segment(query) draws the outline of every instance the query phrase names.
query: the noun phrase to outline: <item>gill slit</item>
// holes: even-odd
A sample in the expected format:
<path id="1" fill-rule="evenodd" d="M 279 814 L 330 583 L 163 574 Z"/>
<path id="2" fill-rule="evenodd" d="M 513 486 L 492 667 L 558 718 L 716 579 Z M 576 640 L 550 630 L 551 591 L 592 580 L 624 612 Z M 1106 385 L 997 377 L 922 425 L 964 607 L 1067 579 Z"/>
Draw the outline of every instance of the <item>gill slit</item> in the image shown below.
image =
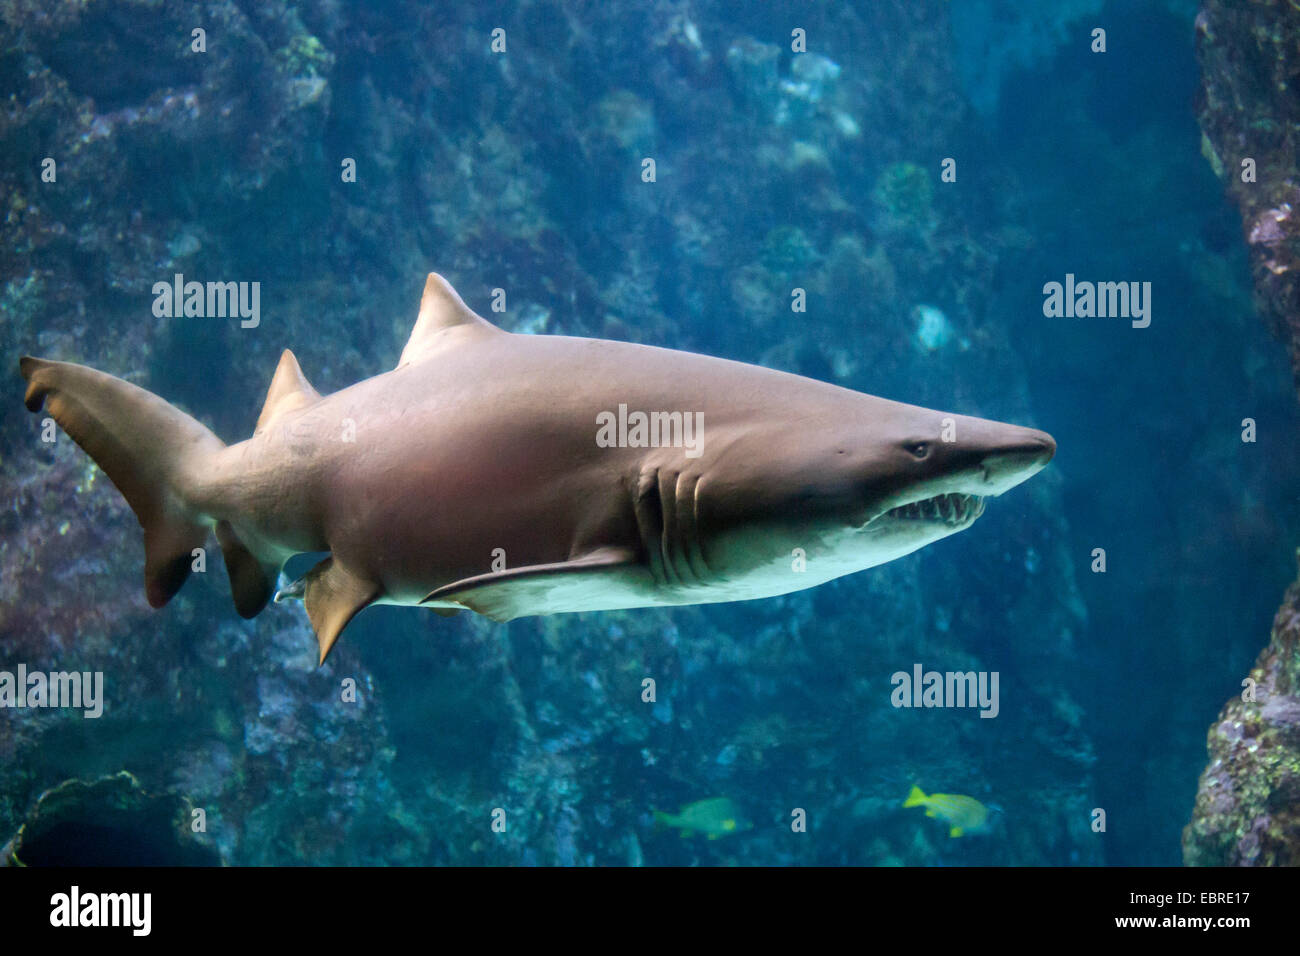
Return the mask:
<path id="1" fill-rule="evenodd" d="M 679 586 L 684 583 L 674 560 L 672 542 L 677 536 L 677 519 L 676 476 L 656 468 L 656 479 L 662 516 L 662 525 L 658 543 L 665 572 L 666 583 Z"/>
<path id="2" fill-rule="evenodd" d="M 639 475 L 633 506 L 638 535 L 654 584 L 666 587 L 699 587 L 714 579 L 704 554 L 699 535 L 700 476 L 657 468 L 648 468 Z"/>
<path id="3" fill-rule="evenodd" d="M 642 547 L 646 557 L 653 582 L 657 585 L 663 585 L 666 581 L 661 545 L 664 523 L 657 471 L 642 471 L 639 477 L 633 503 L 635 522 Z"/>
<path id="4" fill-rule="evenodd" d="M 686 503 L 688 507 L 679 507 L 679 520 L 681 524 L 681 548 L 686 562 L 696 582 L 702 584 L 712 579 L 712 574 L 706 562 L 700 542 L 698 529 L 699 509 L 699 488 L 702 476 L 696 475 L 692 477 L 679 476 L 679 502 Z M 687 484 L 687 488 L 680 488 L 683 478 Z"/>

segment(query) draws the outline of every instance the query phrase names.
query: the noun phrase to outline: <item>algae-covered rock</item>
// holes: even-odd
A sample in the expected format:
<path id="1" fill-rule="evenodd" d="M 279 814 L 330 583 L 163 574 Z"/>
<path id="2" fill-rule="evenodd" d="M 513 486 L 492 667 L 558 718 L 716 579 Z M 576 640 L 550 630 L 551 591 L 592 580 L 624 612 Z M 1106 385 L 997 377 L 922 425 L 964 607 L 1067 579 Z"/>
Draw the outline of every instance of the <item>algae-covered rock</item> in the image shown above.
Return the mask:
<path id="1" fill-rule="evenodd" d="M 0 851 L 0 865 L 37 866 L 218 866 L 222 861 L 217 851 L 194 831 L 191 803 L 181 796 L 147 793 L 132 774 L 125 771 L 92 780 L 69 779 L 42 794 L 18 831 Z"/>
<path id="2" fill-rule="evenodd" d="M 1298 387 L 1300 383 L 1300 170 L 1296 169 L 1300 146 L 1300 42 L 1300 6 L 1289 0 L 1205 0 L 1196 21 L 1198 55 L 1204 76 L 1198 114 L 1204 137 L 1203 151 L 1241 213 L 1244 236 L 1249 247 L 1258 303 L 1267 318 L 1289 344 Z"/>
<path id="3" fill-rule="evenodd" d="M 1182 837 L 1185 863 L 1212 866 L 1242 865 L 1253 866 L 1300 865 L 1300 580 L 1289 588 L 1274 621 L 1271 639 L 1243 684 L 1243 694 L 1227 703 L 1208 733 L 1209 764 L 1201 776 L 1193 816 Z"/>
<path id="4" fill-rule="evenodd" d="M 872 193 L 873 200 L 881 207 L 886 218 L 882 224 L 884 228 L 905 230 L 928 231 L 934 227 L 933 190 L 931 175 L 924 169 L 912 162 L 896 162 L 885 168 L 877 180 Z"/>
<path id="5" fill-rule="evenodd" d="M 1300 386 L 1300 174 L 1297 159 L 1300 142 L 1300 101 L 1295 88 L 1300 75 L 1300 6 L 1285 0 L 1204 0 L 1196 22 L 1198 55 L 1204 78 L 1198 113 L 1203 135 L 1202 151 L 1241 213 L 1244 237 L 1250 251 L 1256 300 L 1266 319 L 1288 343 L 1297 382 Z M 1208 734 L 1209 764 L 1202 773 L 1192 817 L 1183 834 L 1184 861 L 1190 865 L 1300 865 L 1300 584 L 1292 584 L 1274 621 L 1271 639 L 1247 677 L 1241 695 L 1226 704 Z"/>

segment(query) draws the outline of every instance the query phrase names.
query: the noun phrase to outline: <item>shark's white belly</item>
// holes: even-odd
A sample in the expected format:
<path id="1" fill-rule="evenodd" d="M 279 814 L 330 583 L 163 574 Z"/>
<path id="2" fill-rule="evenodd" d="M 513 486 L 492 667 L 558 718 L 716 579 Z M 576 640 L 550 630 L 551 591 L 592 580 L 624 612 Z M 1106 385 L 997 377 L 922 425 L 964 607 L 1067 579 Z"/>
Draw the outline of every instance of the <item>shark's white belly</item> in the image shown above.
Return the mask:
<path id="1" fill-rule="evenodd" d="M 845 531 L 832 535 L 813 536 L 809 549 L 774 555 L 764 561 L 756 561 L 754 555 L 765 542 L 736 539 L 728 544 L 734 559 L 738 550 L 746 551 L 743 572 L 685 583 L 657 581 L 647 566 L 635 564 L 622 568 L 572 572 L 483 585 L 474 592 L 476 600 L 509 609 L 503 619 L 548 614 L 743 601 L 777 596 L 817 586 L 834 579 L 894 560 L 936 539 L 934 533 L 920 537 L 910 534 L 865 535 L 859 532 Z M 409 606 L 420 605 L 431 588 L 423 587 L 385 595 L 376 602 Z M 470 605 L 450 600 L 429 602 L 423 606 L 452 609 L 466 608 Z"/>

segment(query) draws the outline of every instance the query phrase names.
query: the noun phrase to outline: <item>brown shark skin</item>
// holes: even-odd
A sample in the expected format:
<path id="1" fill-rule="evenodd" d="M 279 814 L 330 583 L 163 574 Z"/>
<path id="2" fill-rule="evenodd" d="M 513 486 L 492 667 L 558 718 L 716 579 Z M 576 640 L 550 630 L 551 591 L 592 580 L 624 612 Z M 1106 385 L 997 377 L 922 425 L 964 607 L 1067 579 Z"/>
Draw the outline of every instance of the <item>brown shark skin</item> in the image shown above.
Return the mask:
<path id="1" fill-rule="evenodd" d="M 236 528 L 276 529 L 271 538 L 293 550 L 329 550 L 355 573 L 379 583 L 386 594 L 421 597 L 438 586 L 489 571 L 493 548 L 503 547 L 510 567 L 562 562 L 604 545 L 639 548 L 632 501 L 641 473 L 658 469 L 681 476 L 670 487 L 695 484 L 701 533 L 762 513 L 778 516 L 813 493 L 806 506 L 854 504 L 855 493 L 886 500 L 895 477 L 911 480 L 912 461 L 869 461 L 856 433 L 889 424 L 899 441 L 937 436 L 944 413 L 892 402 L 780 372 L 709 357 L 619 342 L 495 333 L 462 336 L 422 362 L 367 379 L 282 420 L 282 427 L 222 452 L 204 504 L 215 515 L 237 515 Z M 679 448 L 601 448 L 596 442 L 598 412 L 615 410 L 621 402 L 630 409 L 700 411 L 704 416 L 703 453 L 692 460 Z M 958 433 L 1007 445 L 1042 442 L 1038 433 L 1006 434 L 1010 427 L 956 415 Z M 313 435 L 310 457 L 290 447 L 294 430 Z M 357 422 L 355 444 L 340 440 L 347 421 Z M 947 454 L 962 455 L 965 441 Z"/>
<path id="2" fill-rule="evenodd" d="M 897 403 L 791 374 L 701 355 L 608 340 L 508 334 L 471 313 L 441 277 L 430 275 L 419 322 L 398 368 L 276 414 L 274 386 L 257 435 L 191 465 L 175 492 L 191 520 L 210 527 L 225 525 L 269 573 L 298 551 L 328 551 L 332 555 L 305 580 L 305 599 L 325 655 L 351 616 L 371 601 L 412 604 L 457 582 L 493 574 L 494 549 L 502 549 L 506 569 L 567 565 L 584 584 L 558 605 L 546 598 L 555 573 L 539 573 L 535 590 L 479 602 L 460 593 L 430 599 L 448 611 L 467 606 L 502 620 L 533 613 L 736 599 L 735 581 L 806 546 L 815 561 L 819 542 L 867 523 L 896 505 L 946 492 L 997 494 L 1041 468 L 1055 451 L 1053 439 L 1041 431 Z M 621 403 L 630 411 L 703 413 L 701 454 L 690 458 L 682 447 L 600 447 L 597 415 L 617 411 Z M 758 596 L 811 586 L 827 578 L 791 576 L 787 586 L 756 585 Z M 627 593 L 620 599 L 600 594 L 609 573 Z M 938 439 L 948 418 L 959 440 Z"/>

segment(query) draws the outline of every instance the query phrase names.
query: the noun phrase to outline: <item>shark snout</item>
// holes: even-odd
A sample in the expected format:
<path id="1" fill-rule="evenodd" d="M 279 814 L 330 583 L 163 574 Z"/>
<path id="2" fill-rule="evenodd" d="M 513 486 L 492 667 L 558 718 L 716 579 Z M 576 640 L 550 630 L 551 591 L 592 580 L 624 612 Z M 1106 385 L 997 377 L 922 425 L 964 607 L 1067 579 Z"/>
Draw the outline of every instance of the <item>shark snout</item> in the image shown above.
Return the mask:
<path id="1" fill-rule="evenodd" d="M 1010 435 L 983 456 L 981 463 L 983 495 L 999 495 L 1026 480 L 1044 467 L 1055 454 L 1056 444 L 1051 435 L 1038 430 L 1018 427 L 1015 435 Z"/>
<path id="2" fill-rule="evenodd" d="M 1045 456 L 1040 464 L 1046 465 L 1054 455 L 1056 450 L 1056 443 L 1053 437 L 1049 434 L 1045 432 L 1032 430 L 1034 440 L 1042 446 L 1041 453 Z"/>

